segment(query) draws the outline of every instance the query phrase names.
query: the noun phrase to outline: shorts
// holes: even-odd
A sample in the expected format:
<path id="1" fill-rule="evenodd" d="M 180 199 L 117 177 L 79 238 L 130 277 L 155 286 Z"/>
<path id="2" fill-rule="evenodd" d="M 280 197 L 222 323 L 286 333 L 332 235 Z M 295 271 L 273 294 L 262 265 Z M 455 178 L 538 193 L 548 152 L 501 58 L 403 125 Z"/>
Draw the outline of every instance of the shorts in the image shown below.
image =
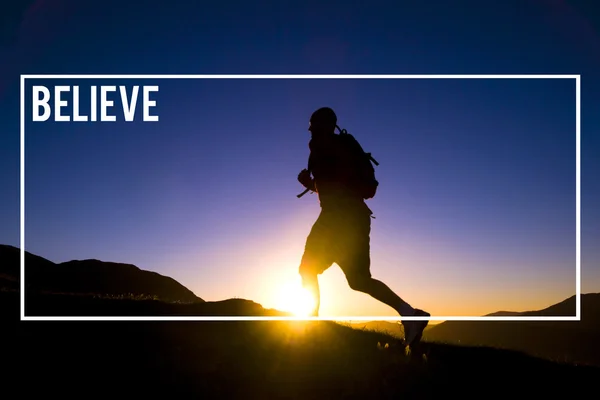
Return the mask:
<path id="1" fill-rule="evenodd" d="M 348 212 L 349 211 L 327 210 L 323 209 L 308 235 L 300 266 L 300 275 L 318 275 L 324 273 L 334 262 L 340 267 L 349 281 L 359 278 L 370 278 L 370 244 L 371 214 L 361 210 Z"/>

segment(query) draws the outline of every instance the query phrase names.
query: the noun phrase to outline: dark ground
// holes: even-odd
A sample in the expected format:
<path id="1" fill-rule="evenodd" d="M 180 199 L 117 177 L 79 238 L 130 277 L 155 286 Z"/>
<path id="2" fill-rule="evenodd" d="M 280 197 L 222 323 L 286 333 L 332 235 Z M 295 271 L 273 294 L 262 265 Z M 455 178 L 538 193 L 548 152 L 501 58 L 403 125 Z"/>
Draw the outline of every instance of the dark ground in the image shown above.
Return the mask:
<path id="1" fill-rule="evenodd" d="M 382 351 L 377 349 L 377 341 L 395 344 L 394 339 L 379 333 L 357 331 L 331 322 L 258 321 L 246 322 L 67 322 L 19 321 L 19 298 L 17 292 L 2 292 L 0 296 L 2 327 L 2 385 L 5 393 L 36 396 L 70 398 L 175 397 L 180 396 L 257 399 L 274 398 L 431 398 L 443 395 L 457 395 L 476 398 L 495 396 L 572 396 L 596 389 L 600 369 L 557 364 L 510 351 L 423 343 L 423 350 L 427 355 L 427 363 L 421 357 L 407 358 L 400 347 Z M 70 308 L 89 310 L 91 300 L 80 296 L 40 296 L 28 299 L 28 316 Z M 151 301 L 95 299 L 96 311 L 100 312 L 103 304 L 124 314 L 151 314 L 152 310 L 164 313 L 170 307 Z M 244 307 L 239 306 L 231 314 L 241 314 Z M 168 312 L 177 312 L 173 304 Z"/>

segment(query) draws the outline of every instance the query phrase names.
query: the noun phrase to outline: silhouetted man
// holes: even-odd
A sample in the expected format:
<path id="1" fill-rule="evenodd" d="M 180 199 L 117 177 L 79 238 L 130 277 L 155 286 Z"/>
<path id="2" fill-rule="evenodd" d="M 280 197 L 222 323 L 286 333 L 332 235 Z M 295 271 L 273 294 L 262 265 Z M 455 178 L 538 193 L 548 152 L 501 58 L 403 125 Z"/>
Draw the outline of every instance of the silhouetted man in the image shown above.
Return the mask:
<path id="1" fill-rule="evenodd" d="M 312 137 L 309 143 L 310 153 L 308 167 L 299 173 L 298 180 L 304 187 L 318 194 L 321 211 L 308 236 L 299 269 L 304 287 L 313 294 L 316 305 L 312 316 L 318 316 L 320 299 L 318 276 L 335 263 L 343 270 L 350 288 L 368 294 L 393 308 L 402 316 L 427 316 L 431 314 L 419 309 L 415 309 L 398 296 L 384 283 L 371 277 L 370 268 L 370 236 L 372 212 L 356 188 L 356 160 L 347 147 L 341 144 L 340 135 L 336 134 L 337 116 L 331 108 L 323 107 L 312 113 L 309 127 Z M 428 321 L 403 321 L 406 344 L 410 345 L 419 341 Z"/>

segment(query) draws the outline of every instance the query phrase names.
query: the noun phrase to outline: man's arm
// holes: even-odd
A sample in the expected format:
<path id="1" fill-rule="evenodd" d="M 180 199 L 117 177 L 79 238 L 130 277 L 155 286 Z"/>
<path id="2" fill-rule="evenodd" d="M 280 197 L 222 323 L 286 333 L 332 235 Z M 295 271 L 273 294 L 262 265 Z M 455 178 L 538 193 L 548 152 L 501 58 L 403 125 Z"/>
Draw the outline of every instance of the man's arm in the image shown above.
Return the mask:
<path id="1" fill-rule="evenodd" d="M 316 191 L 315 182 L 311 175 L 310 171 L 306 169 L 303 169 L 298 175 L 298 181 L 307 189 L 314 192 Z"/>

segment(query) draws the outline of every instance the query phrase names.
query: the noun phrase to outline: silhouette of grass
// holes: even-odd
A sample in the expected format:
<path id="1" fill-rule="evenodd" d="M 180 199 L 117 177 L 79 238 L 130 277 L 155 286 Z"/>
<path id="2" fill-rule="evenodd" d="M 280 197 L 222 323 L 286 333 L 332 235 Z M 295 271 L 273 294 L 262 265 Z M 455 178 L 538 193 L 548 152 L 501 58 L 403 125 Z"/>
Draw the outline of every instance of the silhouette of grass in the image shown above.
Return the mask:
<path id="1" fill-rule="evenodd" d="M 24 396 L 40 390 L 47 396 L 75 397 L 104 396 L 111 398 L 133 397 L 184 396 L 220 398 L 284 398 L 288 399 L 343 398 L 430 398 L 455 394 L 481 397 L 493 390 L 494 395 L 554 395 L 559 391 L 567 391 L 571 395 L 595 388 L 599 369 L 558 364 L 530 357 L 518 352 L 494 349 L 423 343 L 424 359 L 419 352 L 408 358 L 395 339 L 382 333 L 358 330 L 332 322 L 270 321 L 230 322 L 18 322 L 18 292 L 1 292 L 0 297 L 2 306 L 2 343 L 16 344 L 4 347 L 3 364 L 9 366 L 3 377 L 5 392 L 17 387 Z M 116 299 L 36 294 L 28 297 L 39 310 L 60 306 L 73 312 L 91 307 L 98 312 L 104 307 L 109 312 L 121 306 L 123 314 L 144 309 L 147 314 L 154 310 L 157 315 L 170 307 L 189 307 L 185 305 L 168 305 L 152 300 Z M 232 314 L 251 311 L 256 303 L 234 299 L 219 303 L 221 311 L 230 306 Z M 20 381 L 35 382 L 35 385 L 20 385 Z"/>

